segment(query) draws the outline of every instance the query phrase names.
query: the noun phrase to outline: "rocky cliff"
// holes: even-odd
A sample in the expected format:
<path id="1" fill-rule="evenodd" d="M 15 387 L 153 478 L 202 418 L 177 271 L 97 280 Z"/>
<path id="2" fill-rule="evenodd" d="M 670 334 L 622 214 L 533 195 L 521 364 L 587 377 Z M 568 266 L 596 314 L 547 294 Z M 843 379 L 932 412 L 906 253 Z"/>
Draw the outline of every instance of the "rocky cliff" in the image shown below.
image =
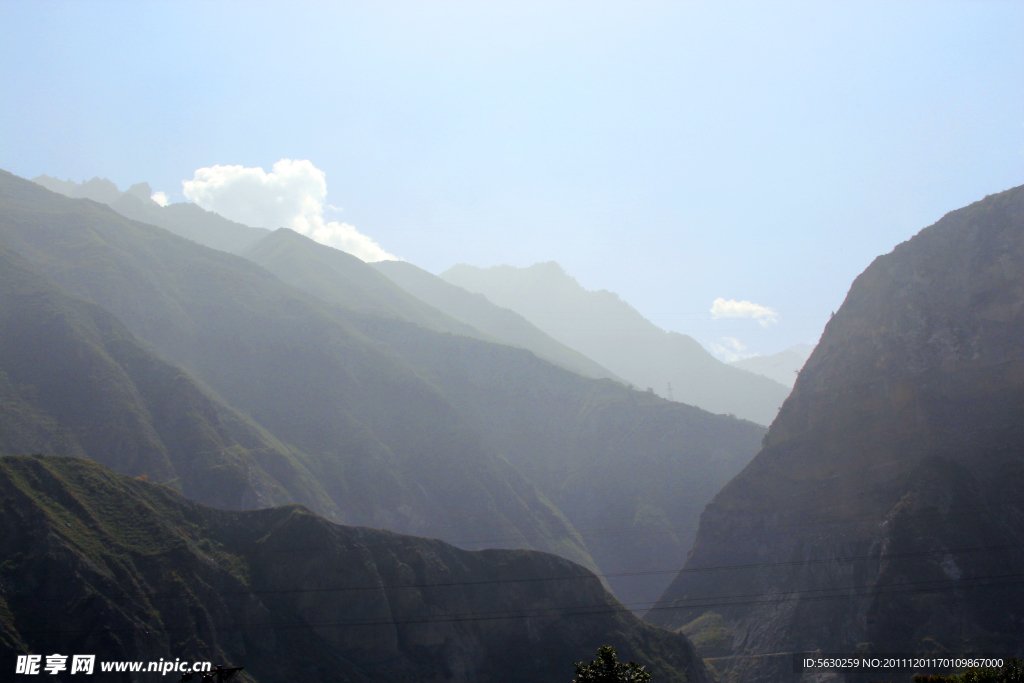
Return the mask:
<path id="1" fill-rule="evenodd" d="M 1021 652 L 1024 648 L 1024 593 L 1019 578 L 1024 562 L 1024 360 L 1024 188 L 1015 188 L 951 213 L 887 255 L 881 256 L 854 282 L 841 309 L 833 317 L 765 439 L 763 451 L 705 508 L 695 543 L 685 567 L 648 618 L 655 623 L 691 633 L 708 654 L 734 656 L 716 663 L 732 679 L 746 681 L 784 680 L 794 676 L 787 652 Z"/>

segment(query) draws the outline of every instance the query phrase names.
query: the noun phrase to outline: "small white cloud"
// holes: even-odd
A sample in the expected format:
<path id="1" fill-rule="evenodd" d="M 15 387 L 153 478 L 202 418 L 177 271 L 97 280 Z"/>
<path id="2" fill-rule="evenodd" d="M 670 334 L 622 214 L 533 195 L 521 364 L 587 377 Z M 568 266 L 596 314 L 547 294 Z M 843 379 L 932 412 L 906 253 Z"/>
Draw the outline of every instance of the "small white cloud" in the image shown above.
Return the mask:
<path id="1" fill-rule="evenodd" d="M 713 343 L 709 344 L 710 350 L 725 362 L 729 363 L 755 356 L 761 354 L 753 353 L 746 353 L 747 347 L 736 338 L 730 337 L 723 337 L 719 340 L 723 343 Z"/>
<path id="2" fill-rule="evenodd" d="M 168 195 L 162 191 L 158 191 L 151 194 L 151 199 L 156 203 L 162 207 L 168 206 L 169 200 Z"/>
<path id="3" fill-rule="evenodd" d="M 754 318 L 761 326 L 766 328 L 779 321 L 779 314 L 773 309 L 748 301 L 726 300 L 720 297 L 714 300 L 713 305 L 710 311 L 714 319 L 727 318 Z"/>
<path id="4" fill-rule="evenodd" d="M 348 252 L 367 262 L 399 259 L 350 224 L 324 221 L 324 201 L 327 192 L 325 174 L 308 160 L 280 159 L 269 174 L 259 167 L 225 166 L 218 165 L 197 169 L 192 180 L 182 182 L 184 196 L 206 210 L 215 211 L 225 217 L 251 226 L 271 228 L 288 227 L 319 242 Z"/>

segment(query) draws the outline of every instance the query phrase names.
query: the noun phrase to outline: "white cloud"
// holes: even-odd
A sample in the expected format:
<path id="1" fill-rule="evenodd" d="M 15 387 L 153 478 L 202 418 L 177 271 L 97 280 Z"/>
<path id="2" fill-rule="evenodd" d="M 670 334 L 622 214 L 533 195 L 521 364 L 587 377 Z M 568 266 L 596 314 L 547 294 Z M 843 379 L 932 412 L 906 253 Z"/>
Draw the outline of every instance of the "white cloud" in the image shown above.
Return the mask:
<path id="1" fill-rule="evenodd" d="M 158 191 L 151 194 L 151 199 L 156 203 L 162 207 L 168 206 L 169 200 L 168 195 L 162 191 Z"/>
<path id="2" fill-rule="evenodd" d="M 728 363 L 758 355 L 757 353 L 746 353 L 747 347 L 737 339 L 732 337 L 723 337 L 719 340 L 723 343 L 713 343 L 709 344 L 710 350 L 716 355 Z"/>
<path id="3" fill-rule="evenodd" d="M 710 311 L 714 319 L 725 318 L 752 318 L 758 321 L 761 326 L 766 328 L 779 321 L 779 314 L 773 309 L 748 301 L 726 300 L 720 297 L 714 300 L 713 305 Z"/>
<path id="4" fill-rule="evenodd" d="M 183 181 L 184 196 L 205 209 L 217 212 L 227 218 L 252 226 L 271 228 L 288 227 L 319 242 L 348 252 L 367 262 L 399 259 L 351 225 L 323 219 L 327 189 L 324 172 L 307 160 L 280 159 L 269 174 L 259 167 L 225 166 L 218 165 L 197 169 L 192 180 Z"/>

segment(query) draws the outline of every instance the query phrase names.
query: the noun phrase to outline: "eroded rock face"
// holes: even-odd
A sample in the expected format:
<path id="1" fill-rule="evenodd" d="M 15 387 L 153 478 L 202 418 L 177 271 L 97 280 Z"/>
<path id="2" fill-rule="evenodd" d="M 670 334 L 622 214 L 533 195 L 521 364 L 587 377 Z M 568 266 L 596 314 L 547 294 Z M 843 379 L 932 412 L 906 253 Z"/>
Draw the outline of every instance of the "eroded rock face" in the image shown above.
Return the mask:
<path id="1" fill-rule="evenodd" d="M 710 681 L 687 638 L 643 623 L 605 591 L 596 575 L 555 555 L 523 550 L 463 551 L 438 540 L 417 538 L 373 529 L 335 525 L 299 506 L 240 512 L 210 509 L 186 500 L 168 488 L 125 477 L 84 459 L 47 456 L 0 457 L 0 660 L 9 666 L 18 653 L 94 653 L 99 660 L 202 660 L 245 667 L 248 681 L 565 681 L 572 676 L 572 662 L 590 658 L 600 645 L 615 644 L 622 655 L 652 666 L 661 681 Z M 150 680 L 153 674 L 123 675 L 122 681 Z"/>
<path id="2" fill-rule="evenodd" d="M 1024 388 L 1024 189 L 1017 187 L 952 213 L 875 262 L 855 281 L 842 307 L 832 319 L 765 440 L 765 448 L 706 508 L 688 564 L 663 597 L 666 608 L 649 612 L 651 622 L 692 632 L 702 623 L 718 623 L 717 643 L 727 631 L 735 655 L 819 650 L 823 652 L 1020 652 L 1024 647 L 1024 590 L 1010 578 L 1024 567 Z M 738 681 L 781 680 L 793 677 L 790 657 L 759 657 L 719 663 Z M 696 570 L 732 565 L 746 568 Z"/>

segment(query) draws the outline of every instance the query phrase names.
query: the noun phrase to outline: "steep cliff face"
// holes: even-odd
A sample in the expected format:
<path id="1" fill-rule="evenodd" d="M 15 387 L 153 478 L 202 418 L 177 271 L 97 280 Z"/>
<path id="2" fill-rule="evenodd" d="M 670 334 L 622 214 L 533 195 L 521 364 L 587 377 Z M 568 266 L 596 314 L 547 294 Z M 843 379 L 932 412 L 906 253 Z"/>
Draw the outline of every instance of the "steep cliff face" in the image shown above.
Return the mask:
<path id="1" fill-rule="evenodd" d="M 369 529 L 337 526 L 297 506 L 248 512 L 217 511 L 188 501 L 167 488 L 134 480 L 78 458 L 22 456 L 0 458 L 0 639 L 0 662 L 9 667 L 18 653 L 94 653 L 99 660 L 206 660 L 245 667 L 247 681 L 558 681 L 570 678 L 573 664 L 608 642 L 657 671 L 659 681 L 709 681 L 704 667 L 685 638 L 645 624 L 620 605 L 588 570 L 556 556 L 530 551 L 463 551 L 442 542 Z M 153 674 L 122 674 L 122 681 L 150 680 Z"/>
<path id="2" fill-rule="evenodd" d="M 736 680 L 779 680 L 792 676 L 789 657 L 750 657 L 770 653 L 820 650 L 825 652 L 1022 651 L 1024 593 L 1018 580 L 1024 561 L 1024 367 L 1024 188 L 1015 188 L 952 213 L 875 262 L 854 283 L 841 309 L 834 316 L 766 437 L 764 449 L 707 507 L 685 568 L 665 593 L 662 606 L 648 614 L 652 622 L 685 630 L 701 640 L 700 624 L 716 623 L 714 646 L 740 657 L 722 663 Z"/>

